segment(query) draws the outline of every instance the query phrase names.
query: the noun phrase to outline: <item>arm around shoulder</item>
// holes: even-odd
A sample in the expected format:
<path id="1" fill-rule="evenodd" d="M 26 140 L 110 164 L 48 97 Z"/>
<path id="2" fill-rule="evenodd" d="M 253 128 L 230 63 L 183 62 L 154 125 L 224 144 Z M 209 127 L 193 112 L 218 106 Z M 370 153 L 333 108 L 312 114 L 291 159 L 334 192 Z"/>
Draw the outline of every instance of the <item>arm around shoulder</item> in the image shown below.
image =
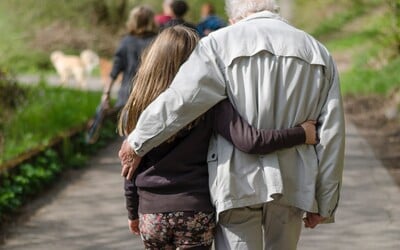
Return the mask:
<path id="1" fill-rule="evenodd" d="M 129 135 L 128 140 L 130 144 L 140 157 L 169 138 L 189 123 L 204 113 L 221 100 L 226 98 L 226 90 L 224 77 L 217 57 L 208 43 L 209 39 L 203 39 L 186 62 L 181 67 L 170 87 L 145 109 L 141 115 L 134 131 Z"/>

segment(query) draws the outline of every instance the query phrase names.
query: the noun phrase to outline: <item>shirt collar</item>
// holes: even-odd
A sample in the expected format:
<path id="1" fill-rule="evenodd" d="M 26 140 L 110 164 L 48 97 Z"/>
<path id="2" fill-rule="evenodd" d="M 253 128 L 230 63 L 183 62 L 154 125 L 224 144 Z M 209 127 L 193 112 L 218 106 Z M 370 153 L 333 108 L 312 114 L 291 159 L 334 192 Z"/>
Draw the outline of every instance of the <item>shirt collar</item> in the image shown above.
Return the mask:
<path id="1" fill-rule="evenodd" d="M 239 21 L 239 22 L 243 22 L 255 19 L 263 18 L 267 18 L 279 20 L 286 22 L 288 22 L 285 19 L 278 14 L 268 11 L 263 11 L 259 12 L 252 14 L 245 18 Z"/>

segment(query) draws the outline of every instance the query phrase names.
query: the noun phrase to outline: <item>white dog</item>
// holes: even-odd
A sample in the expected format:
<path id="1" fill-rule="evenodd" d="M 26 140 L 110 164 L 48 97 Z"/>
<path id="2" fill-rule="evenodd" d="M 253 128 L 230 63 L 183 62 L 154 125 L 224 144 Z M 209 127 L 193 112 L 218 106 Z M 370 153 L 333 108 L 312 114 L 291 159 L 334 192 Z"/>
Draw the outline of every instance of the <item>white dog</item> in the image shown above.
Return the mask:
<path id="1" fill-rule="evenodd" d="M 99 56 L 94 52 L 90 50 L 85 50 L 81 52 L 80 56 L 66 55 L 60 51 L 55 51 L 51 53 L 50 58 L 56 70 L 60 77 L 62 84 L 66 84 L 69 78 L 73 77 L 81 87 L 86 90 L 87 86 L 86 78 L 99 63 Z"/>

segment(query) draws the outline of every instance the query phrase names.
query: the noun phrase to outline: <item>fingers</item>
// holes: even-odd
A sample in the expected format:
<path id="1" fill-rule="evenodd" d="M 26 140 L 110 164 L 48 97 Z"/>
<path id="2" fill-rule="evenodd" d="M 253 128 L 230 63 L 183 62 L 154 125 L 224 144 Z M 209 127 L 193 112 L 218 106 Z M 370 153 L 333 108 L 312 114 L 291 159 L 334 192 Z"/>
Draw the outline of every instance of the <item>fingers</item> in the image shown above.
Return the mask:
<path id="1" fill-rule="evenodd" d="M 130 167 L 127 173 L 126 178 L 127 180 L 131 180 L 136 169 L 137 168 L 131 167 Z"/>
<path id="2" fill-rule="evenodd" d="M 131 180 L 133 176 L 141 161 L 141 157 L 136 156 L 136 157 L 132 159 L 129 163 L 121 162 L 122 167 L 121 176 L 126 178 L 127 180 Z"/>
<path id="3" fill-rule="evenodd" d="M 133 176 L 133 174 L 140 162 L 141 158 L 137 156 L 131 148 L 127 141 L 125 140 L 122 145 L 118 155 L 121 161 L 122 168 L 121 171 L 121 177 L 126 177 L 129 181 Z"/>
<path id="4" fill-rule="evenodd" d="M 125 165 L 122 166 L 121 176 L 123 177 L 127 177 L 130 170 L 131 169 L 130 166 L 125 164 Z"/>

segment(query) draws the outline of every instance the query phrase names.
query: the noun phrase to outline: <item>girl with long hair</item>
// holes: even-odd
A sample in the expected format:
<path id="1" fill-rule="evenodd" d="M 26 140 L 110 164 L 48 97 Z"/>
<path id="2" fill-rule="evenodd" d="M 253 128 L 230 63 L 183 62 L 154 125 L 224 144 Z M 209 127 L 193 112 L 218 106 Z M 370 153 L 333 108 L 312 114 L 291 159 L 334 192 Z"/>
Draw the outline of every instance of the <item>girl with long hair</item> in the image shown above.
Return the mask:
<path id="1" fill-rule="evenodd" d="M 207 157 L 209 139 L 214 131 L 222 135 L 240 149 L 248 153 L 265 154 L 273 151 L 306 143 L 315 145 L 315 123 L 311 121 L 306 122 L 294 128 L 278 130 L 258 130 L 254 128 L 241 118 L 229 101 L 225 100 L 199 118 L 192 122 L 171 138 L 152 150 L 144 156 L 132 180 L 125 180 L 125 189 L 126 203 L 129 216 L 129 225 L 132 232 L 140 233 L 146 249 L 210 249 L 213 241 L 215 225 L 215 218 L 213 206 L 209 200 Z M 199 38 L 195 31 L 183 26 L 174 26 L 164 30 L 143 55 L 142 63 L 134 80 L 135 84 L 127 103 L 122 111 L 119 124 L 120 134 L 127 135 L 134 130 L 140 115 L 145 108 L 164 91 L 168 88 L 182 64 L 186 61 L 198 43 Z"/>

